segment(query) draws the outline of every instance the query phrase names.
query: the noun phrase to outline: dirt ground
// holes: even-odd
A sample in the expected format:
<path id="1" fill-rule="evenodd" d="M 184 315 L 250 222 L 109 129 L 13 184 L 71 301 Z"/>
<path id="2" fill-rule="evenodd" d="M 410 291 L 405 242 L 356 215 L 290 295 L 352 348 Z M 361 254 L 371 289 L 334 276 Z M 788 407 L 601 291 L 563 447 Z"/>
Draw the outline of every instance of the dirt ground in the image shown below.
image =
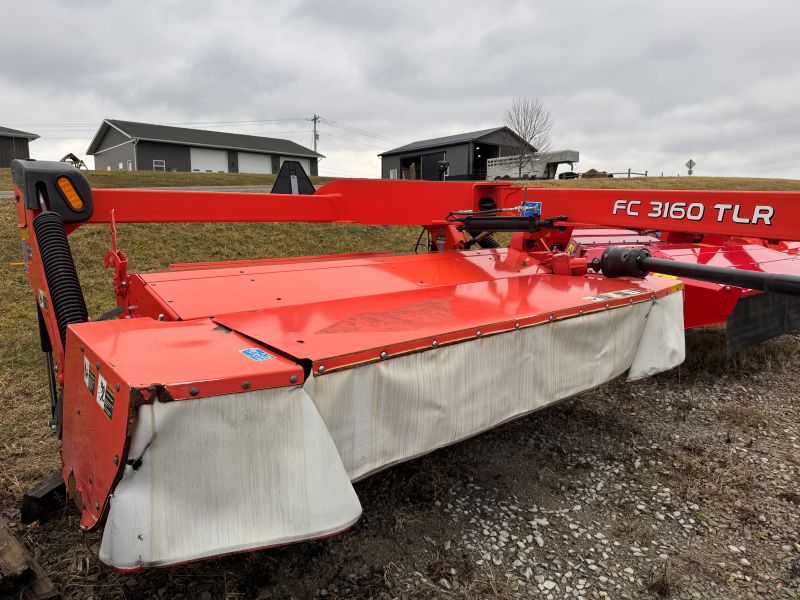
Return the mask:
<path id="1" fill-rule="evenodd" d="M 800 592 L 800 415 L 798 337 L 785 336 L 727 359 L 720 331 L 689 333 L 689 358 L 680 369 L 632 384 L 618 381 L 454 446 L 385 471 L 356 485 L 364 510 L 363 518 L 348 532 L 326 540 L 203 562 L 182 567 L 121 574 L 97 563 L 100 533 L 79 533 L 77 511 L 71 507 L 45 523 L 17 529 L 68 598 L 602 598 L 796 598 Z M 17 519 L 13 505 L 3 502 L 5 517 Z"/>

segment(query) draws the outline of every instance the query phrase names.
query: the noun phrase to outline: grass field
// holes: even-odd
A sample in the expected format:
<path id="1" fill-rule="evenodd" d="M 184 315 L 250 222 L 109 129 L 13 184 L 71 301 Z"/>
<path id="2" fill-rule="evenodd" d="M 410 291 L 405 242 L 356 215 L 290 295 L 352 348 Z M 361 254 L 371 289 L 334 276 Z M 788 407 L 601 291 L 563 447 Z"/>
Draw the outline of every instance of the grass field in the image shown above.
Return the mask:
<path id="1" fill-rule="evenodd" d="M 50 435 L 47 425 L 49 411 L 44 363 L 38 344 L 34 299 L 23 271 L 13 201 L 0 201 L 0 346 L 0 510 L 7 514 L 13 514 L 24 491 L 59 467 L 58 443 Z M 406 227 L 368 227 L 351 225 L 268 224 L 124 225 L 118 227 L 119 246 L 128 255 L 131 272 L 163 268 L 172 262 L 308 255 L 381 250 L 401 252 L 411 252 L 419 229 Z M 107 226 L 84 226 L 69 237 L 90 312 L 94 317 L 115 306 L 111 274 L 102 268 L 102 256 L 110 248 L 110 235 Z M 800 190 L 800 181 L 790 180 L 707 178 L 693 177 L 546 182 L 561 187 L 601 187 L 754 190 Z M 89 172 L 89 178 L 95 185 L 112 187 L 131 186 L 203 185 L 254 185 L 271 183 L 272 176 L 206 174 Z M 8 178 L 8 169 L 0 172 L 0 190 Z M 75 535 L 78 524 L 71 518 L 66 520 Z M 530 185 L 542 186 L 544 182 L 537 181 Z"/>
<path id="2" fill-rule="evenodd" d="M 257 185 L 271 186 L 274 182 L 276 175 L 268 174 L 216 173 L 193 173 L 142 171 L 86 171 L 85 173 L 92 186 L 105 188 L 144 187 L 218 186 Z M 7 191 L 12 189 L 10 168 L 0 169 L 0 191 Z M 313 177 L 312 181 L 318 185 L 334 179 L 329 177 Z"/>
<path id="3" fill-rule="evenodd" d="M 800 191 L 800 180 L 788 179 L 693 177 L 651 177 L 647 178 L 624 178 L 521 181 L 517 184 L 539 187 L 653 189 L 710 189 L 776 191 Z M 191 173 L 140 171 L 86 171 L 86 175 L 93 187 L 116 188 L 204 186 L 216 186 L 259 185 L 270 186 L 274 183 L 275 175 L 268 175 L 233 173 Z M 10 169 L 0 169 L 0 191 L 12 189 Z M 335 179 L 331 177 L 312 177 L 314 184 L 322 184 Z"/>
<path id="4" fill-rule="evenodd" d="M 800 180 L 790 179 L 712 177 L 711 177 L 691 177 L 608 178 L 600 179 L 583 179 L 548 181 L 539 180 L 518 182 L 521 184 L 538 187 L 585 188 L 586 189 L 664 189 L 687 190 L 740 190 L 763 191 L 800 191 Z"/>

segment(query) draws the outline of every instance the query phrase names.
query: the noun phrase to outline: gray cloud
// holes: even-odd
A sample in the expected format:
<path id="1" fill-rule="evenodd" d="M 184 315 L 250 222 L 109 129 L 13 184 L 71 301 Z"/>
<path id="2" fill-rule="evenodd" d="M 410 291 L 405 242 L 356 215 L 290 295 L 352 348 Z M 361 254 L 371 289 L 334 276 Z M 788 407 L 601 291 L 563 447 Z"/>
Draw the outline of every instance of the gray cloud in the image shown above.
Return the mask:
<path id="1" fill-rule="evenodd" d="M 410 0 L 399 5 L 365 1 L 225 2 L 206 0 L 71 2 L 29 0 L 3 7 L 4 34 L 0 40 L 0 124 L 22 124 L 43 136 L 31 146 L 35 156 L 55 159 L 67 151 L 85 151 L 93 126 L 105 117 L 162 122 L 234 121 L 308 117 L 313 113 L 377 134 L 381 139 L 324 124 L 319 148 L 327 157 L 321 169 L 333 174 L 377 176 L 379 151 L 412 140 L 499 124 L 504 109 L 514 96 L 538 96 L 551 108 L 556 118 L 553 145 L 581 150 L 581 168 L 679 173 L 690 156 L 698 162 L 698 174 L 800 177 L 794 156 L 800 155 L 800 65 L 800 37 L 795 32 L 800 6 L 787 0 L 760 4 L 717 1 L 653 3 L 613 0 L 602 2 L 429 2 Z M 310 123 L 302 121 L 269 125 L 230 125 L 230 130 L 283 136 L 310 145 Z M 52 123 L 84 125 L 56 128 Z"/>

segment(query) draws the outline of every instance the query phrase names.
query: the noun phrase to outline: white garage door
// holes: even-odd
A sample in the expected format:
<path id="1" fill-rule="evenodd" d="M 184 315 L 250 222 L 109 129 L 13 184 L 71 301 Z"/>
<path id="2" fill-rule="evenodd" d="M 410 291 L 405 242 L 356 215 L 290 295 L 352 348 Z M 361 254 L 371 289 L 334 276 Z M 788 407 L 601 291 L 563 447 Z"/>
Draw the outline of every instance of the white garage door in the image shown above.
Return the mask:
<path id="1" fill-rule="evenodd" d="M 262 154 L 243 152 L 238 152 L 238 169 L 240 173 L 264 173 L 269 174 L 272 172 L 271 161 L 271 156 Z"/>
<path id="2" fill-rule="evenodd" d="M 284 162 L 288 160 L 300 162 L 305 172 L 310 175 L 310 159 L 306 158 L 290 157 L 285 157 L 281 156 L 280 161 L 281 167 Z"/>
<path id="3" fill-rule="evenodd" d="M 190 154 L 191 168 L 193 172 L 228 172 L 227 158 L 228 152 L 224 150 L 190 147 Z"/>

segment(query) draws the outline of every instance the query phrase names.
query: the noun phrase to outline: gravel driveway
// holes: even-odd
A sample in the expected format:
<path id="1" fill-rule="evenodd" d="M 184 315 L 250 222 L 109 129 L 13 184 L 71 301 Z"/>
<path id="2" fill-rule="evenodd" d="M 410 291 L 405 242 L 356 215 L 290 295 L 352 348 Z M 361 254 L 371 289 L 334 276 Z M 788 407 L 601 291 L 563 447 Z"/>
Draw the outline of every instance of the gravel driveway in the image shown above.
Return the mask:
<path id="1" fill-rule="evenodd" d="M 798 337 L 784 336 L 728 360 L 719 331 L 689 333 L 689 361 L 678 370 L 633 384 L 618 381 L 444 450 L 385 471 L 356 485 L 365 514 L 348 533 L 325 540 L 166 569 L 124 575 L 96 564 L 99 534 L 79 534 L 74 508 L 55 520 L 27 529 L 26 539 L 69 597 L 124 598 L 583 598 L 796 598 L 800 589 L 800 414 Z"/>

